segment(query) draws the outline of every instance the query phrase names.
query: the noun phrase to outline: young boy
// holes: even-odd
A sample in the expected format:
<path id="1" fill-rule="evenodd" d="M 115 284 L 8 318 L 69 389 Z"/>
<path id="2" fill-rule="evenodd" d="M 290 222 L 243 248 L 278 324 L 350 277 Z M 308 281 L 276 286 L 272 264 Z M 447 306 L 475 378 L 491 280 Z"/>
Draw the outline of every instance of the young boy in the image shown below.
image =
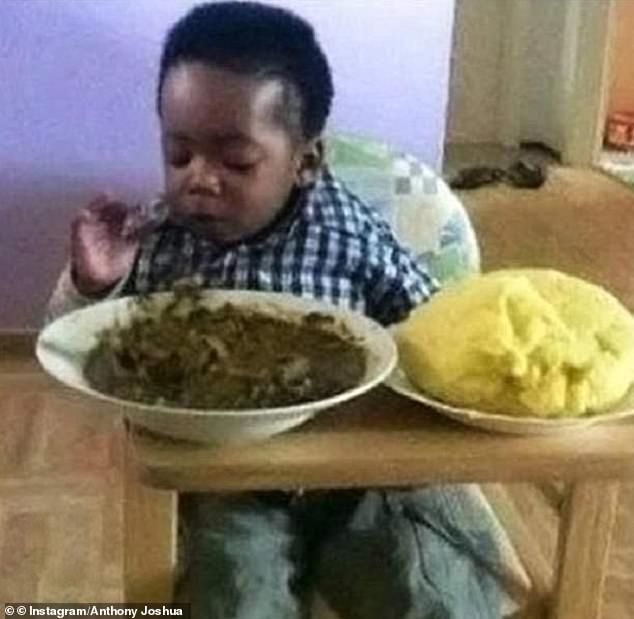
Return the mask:
<path id="1" fill-rule="evenodd" d="M 286 10 L 249 2 L 222 2 L 196 7 L 170 30 L 161 59 L 157 98 L 165 173 L 165 193 L 159 205 L 148 213 L 102 196 L 80 211 L 72 225 L 70 262 L 49 304 L 51 317 L 104 297 L 151 292 L 168 288 L 177 280 L 197 275 L 207 287 L 271 290 L 319 298 L 366 314 L 387 325 L 401 320 L 438 287 L 398 243 L 385 223 L 337 180 L 323 162 L 320 137 L 330 109 L 333 89 L 328 63 L 308 24 Z M 307 615 L 307 594 L 315 584 L 344 619 L 493 619 L 500 616 L 501 592 L 494 575 L 497 556 L 494 541 L 484 523 L 474 536 L 461 533 L 460 511 L 473 508 L 471 496 L 459 488 L 427 488 L 409 492 L 346 492 L 297 494 L 263 493 L 231 498 L 201 496 L 189 497 L 187 515 L 192 533 L 189 548 L 188 586 L 194 617 L 210 619 L 298 619 Z"/>

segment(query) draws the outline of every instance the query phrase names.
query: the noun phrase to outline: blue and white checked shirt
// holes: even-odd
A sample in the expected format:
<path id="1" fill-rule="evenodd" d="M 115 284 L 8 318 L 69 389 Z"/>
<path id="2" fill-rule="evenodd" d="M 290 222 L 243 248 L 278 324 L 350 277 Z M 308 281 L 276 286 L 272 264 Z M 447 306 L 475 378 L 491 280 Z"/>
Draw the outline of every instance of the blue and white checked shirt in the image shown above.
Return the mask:
<path id="1" fill-rule="evenodd" d="M 246 241 L 220 248 L 210 241 L 168 221 L 156 229 L 142 244 L 132 272 L 124 289 L 124 294 L 149 293 L 167 289 L 178 279 L 197 276 L 209 288 L 247 289 L 282 292 L 329 301 L 339 306 L 362 312 L 386 325 L 403 319 L 413 307 L 426 300 L 439 287 L 431 277 L 397 241 L 386 222 L 370 207 L 353 194 L 324 166 L 311 188 L 304 189 L 270 229 Z"/>
<path id="2" fill-rule="evenodd" d="M 324 165 L 314 184 L 298 193 L 275 223 L 254 237 L 227 247 L 220 247 L 193 232 L 166 220 L 143 240 L 131 272 L 108 296 L 112 297 L 167 290 L 178 279 L 196 277 L 208 288 L 243 289 L 284 292 L 306 297 L 325 300 L 344 308 L 362 312 L 385 325 L 403 320 L 413 307 L 426 300 L 439 288 L 435 281 L 396 240 L 387 223 L 371 208 L 354 195 Z M 80 295 L 73 285 L 71 272 L 66 268 L 49 303 L 47 320 L 95 301 Z"/>

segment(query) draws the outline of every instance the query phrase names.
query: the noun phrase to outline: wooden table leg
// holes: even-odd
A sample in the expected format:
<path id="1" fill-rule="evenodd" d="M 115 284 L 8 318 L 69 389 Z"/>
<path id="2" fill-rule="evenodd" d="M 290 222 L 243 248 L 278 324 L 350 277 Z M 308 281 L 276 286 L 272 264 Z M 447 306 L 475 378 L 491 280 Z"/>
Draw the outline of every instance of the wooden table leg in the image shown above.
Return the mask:
<path id="1" fill-rule="evenodd" d="M 123 584 L 125 601 L 130 603 L 153 602 L 172 602 L 176 567 L 177 535 L 177 492 L 159 490 L 140 484 L 134 465 L 134 460 L 131 456 L 131 444 L 126 435 L 124 452 L 125 456 L 123 506 L 124 545 L 123 552 Z"/>
<path id="2" fill-rule="evenodd" d="M 608 555 L 618 500 L 619 483 L 611 481 L 585 481 L 574 484 L 564 505 L 560 530 L 559 553 L 559 572 L 550 612 L 549 619 L 600 619 L 603 588 L 606 574 Z"/>

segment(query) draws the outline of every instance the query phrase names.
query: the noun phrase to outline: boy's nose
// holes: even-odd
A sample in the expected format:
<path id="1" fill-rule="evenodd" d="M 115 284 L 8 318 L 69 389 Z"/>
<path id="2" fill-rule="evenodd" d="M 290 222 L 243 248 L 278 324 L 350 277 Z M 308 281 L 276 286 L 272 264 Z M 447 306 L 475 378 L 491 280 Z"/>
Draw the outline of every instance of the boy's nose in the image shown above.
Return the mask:
<path id="1" fill-rule="evenodd" d="M 190 166 L 190 174 L 188 186 L 189 193 L 206 194 L 217 196 L 222 193 L 222 181 L 220 172 L 216 166 L 205 160 L 205 157 L 197 156 L 192 159 Z"/>

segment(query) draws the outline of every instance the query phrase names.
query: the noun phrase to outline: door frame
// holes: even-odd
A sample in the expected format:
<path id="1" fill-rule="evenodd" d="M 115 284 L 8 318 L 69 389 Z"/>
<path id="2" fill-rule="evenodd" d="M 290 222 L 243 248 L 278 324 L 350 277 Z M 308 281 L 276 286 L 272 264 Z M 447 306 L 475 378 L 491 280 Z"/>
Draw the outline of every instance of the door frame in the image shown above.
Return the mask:
<path id="1" fill-rule="evenodd" d="M 601 150 L 611 79 L 611 64 L 614 44 L 615 0 L 557 0 L 566 2 L 563 43 L 561 53 L 558 86 L 550 95 L 557 110 L 563 142 L 561 152 L 563 164 L 575 166 L 591 166 L 597 162 Z M 508 146 L 519 146 L 521 139 L 521 123 L 517 112 L 521 106 L 523 64 L 530 61 L 530 54 L 526 42 L 526 24 L 530 21 L 531 0 L 509 0 L 505 4 L 505 20 L 506 26 L 503 41 L 503 59 L 501 65 L 501 79 L 500 120 L 498 132 L 498 142 Z"/>
<path id="2" fill-rule="evenodd" d="M 565 34 L 564 67 L 560 101 L 563 122 L 564 148 L 562 154 L 563 162 L 569 165 L 590 166 L 598 161 L 602 145 L 608 103 L 614 45 L 615 5 L 614 0 L 567 0 L 570 5 Z"/>

